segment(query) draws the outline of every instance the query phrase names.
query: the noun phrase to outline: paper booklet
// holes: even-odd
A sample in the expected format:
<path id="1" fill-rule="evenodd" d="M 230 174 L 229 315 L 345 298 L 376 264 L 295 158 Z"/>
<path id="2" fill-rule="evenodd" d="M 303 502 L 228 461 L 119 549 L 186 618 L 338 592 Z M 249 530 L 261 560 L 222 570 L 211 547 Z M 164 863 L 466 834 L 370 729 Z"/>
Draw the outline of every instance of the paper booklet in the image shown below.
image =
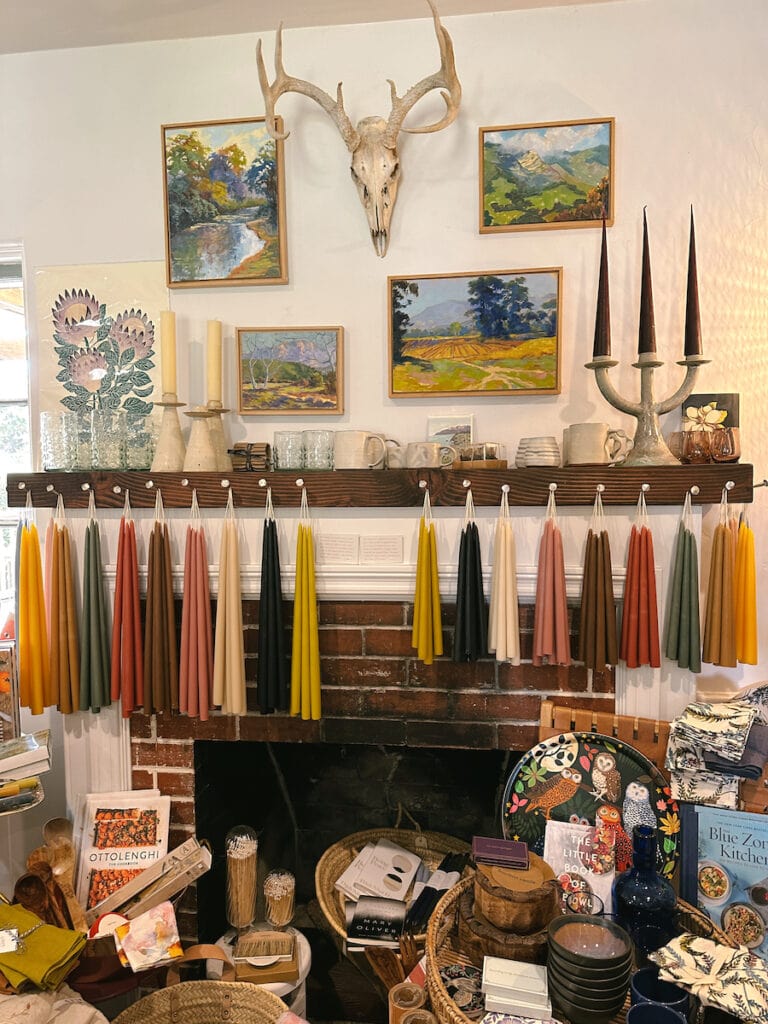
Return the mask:
<path id="1" fill-rule="evenodd" d="M 82 811 L 76 887 L 77 898 L 87 912 L 150 866 L 167 854 L 171 797 L 156 795 L 142 795 L 139 791 L 122 793 L 89 794 L 84 798 Z"/>
<path id="2" fill-rule="evenodd" d="M 403 901 L 421 863 L 421 859 L 415 854 L 387 840 L 381 839 L 375 844 L 368 844 L 335 883 L 337 889 L 354 901 L 364 895 L 378 896 Z"/>
<path id="3" fill-rule="evenodd" d="M 38 772 L 25 771 L 23 775 L 10 775 L 16 770 L 25 768 L 29 765 L 50 760 L 50 730 L 42 730 L 34 733 L 17 737 L 0 743 L 0 780 L 12 778 L 24 777 Z"/>
<path id="4" fill-rule="evenodd" d="M 585 824 L 550 820 L 546 822 L 543 858 L 550 865 L 561 884 L 565 895 L 579 890 L 593 893 L 602 899 L 605 913 L 612 913 L 612 887 L 615 877 L 615 833 L 607 828 Z"/>

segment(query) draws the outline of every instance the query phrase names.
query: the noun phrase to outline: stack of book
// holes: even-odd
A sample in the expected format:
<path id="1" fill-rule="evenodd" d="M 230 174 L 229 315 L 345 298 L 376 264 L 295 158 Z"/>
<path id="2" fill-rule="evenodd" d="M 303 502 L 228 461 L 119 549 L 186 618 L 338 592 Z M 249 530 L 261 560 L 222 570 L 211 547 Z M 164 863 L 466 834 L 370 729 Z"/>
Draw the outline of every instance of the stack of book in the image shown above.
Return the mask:
<path id="1" fill-rule="evenodd" d="M 406 913 L 406 905 L 403 901 L 377 897 L 361 897 L 356 903 L 350 902 L 346 904 L 346 929 L 347 933 L 346 952 L 351 953 L 372 946 L 399 949 L 399 939 L 403 932 Z"/>
<path id="2" fill-rule="evenodd" d="M 549 1021 L 553 1013 L 548 994 L 547 970 L 544 966 L 518 961 L 486 956 L 483 963 L 481 989 L 485 996 L 486 1013 L 515 1017 L 523 1017 L 541 1021 Z M 493 1016 L 493 1024 L 499 1024 L 502 1018 Z"/>

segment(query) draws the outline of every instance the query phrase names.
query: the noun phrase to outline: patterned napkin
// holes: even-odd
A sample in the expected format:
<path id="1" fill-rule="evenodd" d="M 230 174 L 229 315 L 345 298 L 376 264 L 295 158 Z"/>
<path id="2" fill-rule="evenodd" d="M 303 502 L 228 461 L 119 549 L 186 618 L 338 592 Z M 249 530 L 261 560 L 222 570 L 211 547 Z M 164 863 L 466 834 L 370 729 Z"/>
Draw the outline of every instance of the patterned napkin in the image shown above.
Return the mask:
<path id="1" fill-rule="evenodd" d="M 750 729 L 758 713 L 757 708 L 741 702 L 734 701 L 721 703 L 695 702 L 688 705 L 683 712 L 674 722 L 672 732 L 676 739 L 686 744 L 712 751 L 727 761 L 739 761 L 743 755 Z"/>
<path id="2" fill-rule="evenodd" d="M 684 933 L 656 952 L 649 955 L 649 959 L 659 965 L 661 978 L 680 986 L 694 995 L 706 1006 L 714 1006 L 732 1015 L 746 1024 L 765 1024 L 768 1004 L 768 963 L 744 947 L 733 949 L 711 940 Z"/>
<path id="3" fill-rule="evenodd" d="M 670 773 L 671 795 L 674 800 L 732 809 L 738 809 L 741 778 L 733 776 L 728 776 L 702 770 L 680 770 L 673 769 Z"/>

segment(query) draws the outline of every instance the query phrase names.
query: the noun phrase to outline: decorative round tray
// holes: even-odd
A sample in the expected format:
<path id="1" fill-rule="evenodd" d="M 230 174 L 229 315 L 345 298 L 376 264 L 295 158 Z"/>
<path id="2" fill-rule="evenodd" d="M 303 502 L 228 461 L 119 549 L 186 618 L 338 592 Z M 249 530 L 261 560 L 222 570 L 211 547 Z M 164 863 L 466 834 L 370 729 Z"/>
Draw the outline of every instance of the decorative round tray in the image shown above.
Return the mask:
<path id="1" fill-rule="evenodd" d="M 592 732 L 573 732 L 551 737 L 539 743 L 521 758 L 507 781 L 501 811 L 503 833 L 506 838 L 525 841 L 534 852 L 543 855 L 546 820 L 601 824 L 616 832 L 616 870 L 623 870 L 630 864 L 632 828 L 639 824 L 650 825 L 659 831 L 659 870 L 668 877 L 672 877 L 679 855 L 680 822 L 677 802 L 671 798 L 669 786 L 659 770 L 639 751 L 619 739 Z"/>

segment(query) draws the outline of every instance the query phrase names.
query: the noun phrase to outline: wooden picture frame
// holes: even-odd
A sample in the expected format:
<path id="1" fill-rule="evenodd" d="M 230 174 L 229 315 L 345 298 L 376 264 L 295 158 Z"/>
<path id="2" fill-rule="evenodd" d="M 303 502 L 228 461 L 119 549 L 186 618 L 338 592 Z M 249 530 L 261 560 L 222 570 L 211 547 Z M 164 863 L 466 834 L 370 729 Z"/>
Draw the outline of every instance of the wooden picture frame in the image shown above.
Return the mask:
<path id="1" fill-rule="evenodd" d="M 283 143 L 270 137 L 263 117 L 164 125 L 161 129 L 162 144 L 167 285 L 171 288 L 270 284 L 284 284 L 288 282 L 283 157 Z"/>
<path id="2" fill-rule="evenodd" d="M 560 347 L 562 267 L 537 269 L 490 271 L 388 277 L 389 319 L 389 396 L 393 398 L 426 397 L 452 397 L 469 394 L 482 396 L 549 395 L 561 393 Z"/>
<path id="3" fill-rule="evenodd" d="M 303 327 L 237 328 L 238 366 L 238 410 L 241 415 L 338 415 L 344 412 L 343 347 L 343 327 Z"/>
<path id="4" fill-rule="evenodd" d="M 612 225 L 614 216 L 615 119 L 610 117 L 578 120 L 486 127 L 479 128 L 479 231 L 485 233 L 600 226 L 604 215 L 607 226 Z"/>

